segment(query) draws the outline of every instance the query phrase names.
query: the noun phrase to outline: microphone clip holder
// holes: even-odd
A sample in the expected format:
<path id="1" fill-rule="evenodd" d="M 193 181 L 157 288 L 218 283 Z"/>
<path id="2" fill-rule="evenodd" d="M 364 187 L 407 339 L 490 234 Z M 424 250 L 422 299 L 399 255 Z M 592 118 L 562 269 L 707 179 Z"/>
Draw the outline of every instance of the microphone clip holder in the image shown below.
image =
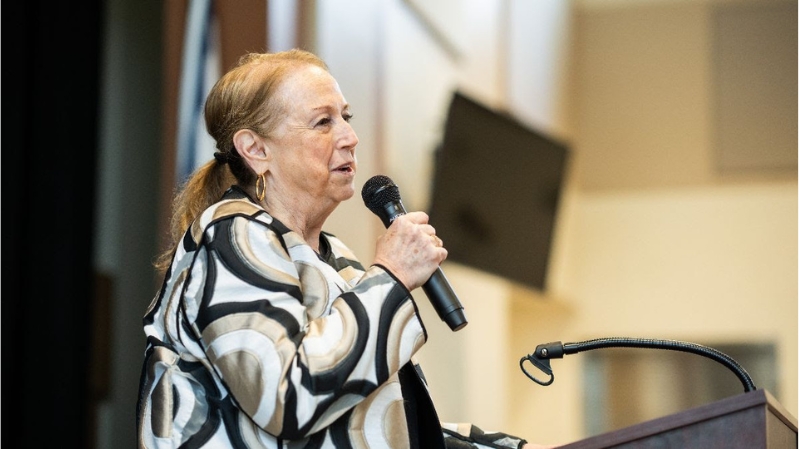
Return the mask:
<path id="1" fill-rule="evenodd" d="M 554 375 L 549 360 L 553 358 L 563 358 L 564 352 L 563 344 L 559 341 L 538 345 L 533 353 L 521 358 L 520 363 L 520 367 L 526 376 L 535 382 L 543 386 L 549 386 L 554 380 Z M 540 380 L 528 372 L 524 365 L 525 360 L 530 362 L 550 378 L 545 381 Z"/>

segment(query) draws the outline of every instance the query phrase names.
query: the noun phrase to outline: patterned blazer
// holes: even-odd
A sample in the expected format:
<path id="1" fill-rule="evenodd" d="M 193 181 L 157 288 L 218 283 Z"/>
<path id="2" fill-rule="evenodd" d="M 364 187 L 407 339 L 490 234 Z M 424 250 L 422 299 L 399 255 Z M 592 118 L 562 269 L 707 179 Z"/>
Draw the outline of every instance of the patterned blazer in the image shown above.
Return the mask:
<path id="1" fill-rule="evenodd" d="M 222 200 L 205 210 L 185 233 L 162 285 L 144 317 L 144 331 L 147 337 L 137 410 L 139 448 L 367 448 L 520 447 L 524 441 L 501 433 L 486 433 L 471 425 L 440 424 L 420 371 L 412 359 L 428 338 L 410 292 L 380 265 L 365 269 L 340 239 L 323 232 L 319 255 L 296 233 L 265 212 L 238 187 L 229 188 Z"/>

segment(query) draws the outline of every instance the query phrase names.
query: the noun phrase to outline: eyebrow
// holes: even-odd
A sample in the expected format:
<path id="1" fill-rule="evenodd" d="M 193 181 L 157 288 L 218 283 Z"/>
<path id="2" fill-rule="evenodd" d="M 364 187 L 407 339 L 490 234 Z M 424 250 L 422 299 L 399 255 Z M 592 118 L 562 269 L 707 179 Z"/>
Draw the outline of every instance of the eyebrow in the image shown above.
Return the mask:
<path id="1" fill-rule="evenodd" d="M 336 107 L 331 106 L 327 105 L 329 106 L 318 106 L 311 109 L 311 111 L 316 111 L 333 109 Z M 349 110 L 350 106 L 350 104 L 349 103 L 345 103 L 342 109 L 343 110 Z"/>

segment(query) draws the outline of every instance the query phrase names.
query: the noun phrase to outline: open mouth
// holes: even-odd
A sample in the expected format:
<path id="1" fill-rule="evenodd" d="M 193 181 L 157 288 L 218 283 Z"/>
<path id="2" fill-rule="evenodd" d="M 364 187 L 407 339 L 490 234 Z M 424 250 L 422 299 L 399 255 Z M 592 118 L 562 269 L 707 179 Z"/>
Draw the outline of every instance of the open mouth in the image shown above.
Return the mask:
<path id="1" fill-rule="evenodd" d="M 335 169 L 335 171 L 343 173 L 352 173 L 353 171 L 353 167 L 349 164 L 345 164 Z"/>

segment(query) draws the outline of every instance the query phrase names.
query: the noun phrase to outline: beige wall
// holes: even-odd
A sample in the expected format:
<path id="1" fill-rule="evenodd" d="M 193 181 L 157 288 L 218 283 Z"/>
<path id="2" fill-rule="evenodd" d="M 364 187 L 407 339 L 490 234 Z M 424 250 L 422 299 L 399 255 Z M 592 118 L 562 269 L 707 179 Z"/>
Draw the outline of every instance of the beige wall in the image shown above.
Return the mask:
<path id="1" fill-rule="evenodd" d="M 776 343 L 778 350 L 779 402 L 797 416 L 797 198 L 796 167 L 722 174 L 714 160 L 711 8 L 731 1 L 694 1 L 602 2 L 449 0 L 435 3 L 407 0 L 325 1 L 317 3 L 317 50 L 329 62 L 355 112 L 354 125 L 359 133 L 359 185 L 378 172 L 394 178 L 409 209 L 426 209 L 431 185 L 432 153 L 443 129 L 444 113 L 452 90 L 459 87 L 489 105 L 507 108 L 534 127 L 566 139 L 572 146 L 572 164 L 556 232 L 550 286 L 546 293 L 531 291 L 448 261 L 443 267 L 466 309 L 469 325 L 455 334 L 440 322 L 420 291 L 415 292 L 431 338 L 419 355 L 443 420 L 471 421 L 485 428 L 511 431 L 541 443 L 563 443 L 583 438 L 581 359 L 577 355 L 552 362 L 557 381 L 546 388 L 533 383 L 519 370 L 519 360 L 541 343 L 618 336 L 677 339 L 695 342 Z M 328 228 L 348 241 L 365 262 L 370 260 L 380 225 L 357 197 L 339 208 Z"/>

